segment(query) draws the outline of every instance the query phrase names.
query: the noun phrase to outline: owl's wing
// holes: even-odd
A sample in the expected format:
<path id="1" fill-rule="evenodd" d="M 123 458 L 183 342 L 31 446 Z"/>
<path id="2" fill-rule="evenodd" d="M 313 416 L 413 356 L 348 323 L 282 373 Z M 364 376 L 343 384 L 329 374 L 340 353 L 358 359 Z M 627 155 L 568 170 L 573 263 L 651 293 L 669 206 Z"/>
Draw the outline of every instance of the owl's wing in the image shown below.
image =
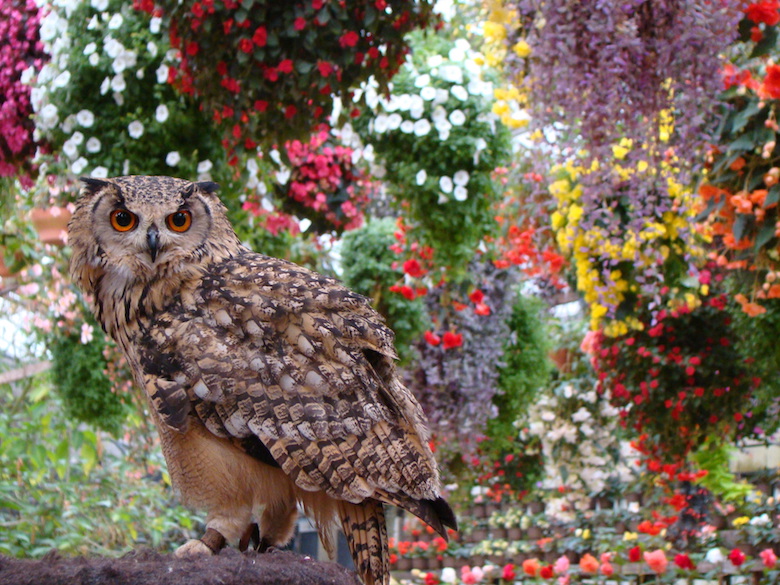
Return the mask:
<path id="1" fill-rule="evenodd" d="M 454 526 L 455 521 L 439 494 L 439 479 L 420 405 L 395 375 L 393 335 L 365 299 L 335 281 L 287 262 L 247 253 L 207 273 L 198 289 L 182 292 L 182 317 L 163 317 L 151 328 L 146 339 L 152 358 L 144 365 L 148 393 L 165 424 L 182 430 L 191 412 L 216 436 L 234 438 L 251 454 L 263 460 L 269 455 L 303 490 L 323 490 L 334 498 L 356 503 L 372 498 L 406 507 L 447 536 L 442 524 Z"/>

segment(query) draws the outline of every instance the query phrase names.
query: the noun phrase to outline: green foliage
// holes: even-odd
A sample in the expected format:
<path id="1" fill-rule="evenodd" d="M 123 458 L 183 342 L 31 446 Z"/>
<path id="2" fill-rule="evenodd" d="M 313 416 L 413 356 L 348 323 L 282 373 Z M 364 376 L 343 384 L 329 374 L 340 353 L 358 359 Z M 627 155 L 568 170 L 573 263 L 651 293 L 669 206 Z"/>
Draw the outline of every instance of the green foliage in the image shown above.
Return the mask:
<path id="1" fill-rule="evenodd" d="M 372 304 L 387 320 L 387 324 L 396 333 L 396 346 L 403 362 L 408 362 L 413 356 L 411 345 L 428 326 L 428 318 L 421 297 L 409 302 L 401 295 L 389 292 L 389 287 L 395 283 L 402 274 L 391 267 L 396 257 L 389 247 L 394 243 L 395 221 L 389 218 L 371 220 L 361 228 L 345 233 L 343 240 L 342 251 L 343 280 L 348 287 L 372 299 Z"/>
<path id="2" fill-rule="evenodd" d="M 196 517 L 176 503 L 171 489 L 164 481 L 165 475 L 160 472 L 161 454 L 158 449 L 148 456 L 143 467 L 132 459 L 132 444 L 124 442 L 109 446 L 101 436 L 90 430 L 83 430 L 66 414 L 58 397 L 49 393 L 47 386 L 39 385 L 15 401 L 5 386 L 0 391 L 0 540 L 0 554 L 22 557 L 41 557 L 53 547 L 66 554 L 90 554 L 119 555 L 141 544 L 168 551 L 197 534 Z M 118 448 L 124 452 L 116 456 Z"/>
<path id="3" fill-rule="evenodd" d="M 723 438 L 714 435 L 707 438 L 691 456 L 698 469 L 707 470 L 707 474 L 695 482 L 708 489 L 720 499 L 727 502 L 737 502 L 742 500 L 753 491 L 752 486 L 744 481 L 738 481 L 733 473 L 729 470 L 730 454 L 734 451 L 734 447 L 724 442 Z"/>
<path id="4" fill-rule="evenodd" d="M 50 341 L 50 349 L 52 356 L 52 378 L 54 386 L 61 397 L 67 414 L 79 421 L 94 425 L 115 435 L 119 433 L 128 412 L 127 405 L 130 397 L 124 397 L 114 391 L 112 384 L 106 373 L 107 362 L 104 353 L 106 338 L 99 329 L 95 327 L 92 341 L 86 344 L 81 343 L 77 334 L 71 333 L 53 336 Z"/>
<path id="5" fill-rule="evenodd" d="M 498 416 L 488 421 L 486 434 L 493 440 L 496 451 L 509 451 L 517 431 L 513 424 L 527 409 L 550 376 L 550 364 L 547 358 L 550 348 L 550 344 L 542 318 L 544 309 L 543 303 L 537 298 L 518 294 L 508 321 L 510 335 L 504 346 L 503 364 L 499 369 L 498 385 L 502 392 L 493 397 L 493 402 L 498 408 Z"/>

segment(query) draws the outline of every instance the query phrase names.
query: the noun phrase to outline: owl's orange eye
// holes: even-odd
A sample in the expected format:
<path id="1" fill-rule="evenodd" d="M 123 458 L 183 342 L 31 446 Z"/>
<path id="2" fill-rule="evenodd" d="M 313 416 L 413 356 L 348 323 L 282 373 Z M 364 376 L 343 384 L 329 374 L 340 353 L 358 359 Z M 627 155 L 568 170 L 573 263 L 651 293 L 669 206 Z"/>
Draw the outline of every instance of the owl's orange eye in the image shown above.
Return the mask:
<path id="1" fill-rule="evenodd" d="M 182 233 L 186 231 L 190 228 L 192 221 L 191 213 L 187 210 L 181 210 L 167 216 L 166 221 L 167 227 L 173 231 Z"/>
<path id="2" fill-rule="evenodd" d="M 110 221 L 113 228 L 120 232 L 126 232 L 134 228 L 138 224 L 137 216 L 125 209 L 115 209 L 110 216 Z"/>

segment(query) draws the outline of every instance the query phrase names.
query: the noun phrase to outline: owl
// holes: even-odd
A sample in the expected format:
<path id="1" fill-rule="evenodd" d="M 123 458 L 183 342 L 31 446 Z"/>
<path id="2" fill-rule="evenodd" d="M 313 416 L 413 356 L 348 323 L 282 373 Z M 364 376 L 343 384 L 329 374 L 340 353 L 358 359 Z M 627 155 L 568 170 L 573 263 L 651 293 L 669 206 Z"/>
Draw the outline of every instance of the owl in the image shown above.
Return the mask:
<path id="1" fill-rule="evenodd" d="M 422 408 L 397 375 L 392 333 L 364 298 L 334 280 L 291 263 L 252 252 L 241 244 L 216 193 L 218 185 L 166 177 L 127 176 L 110 179 L 87 178 L 68 228 L 72 251 L 70 275 L 83 292 L 103 329 L 116 341 L 130 364 L 136 383 L 145 391 L 173 484 L 185 504 L 208 513 L 204 537 L 182 544 L 176 555 L 215 554 L 228 543 L 245 549 L 251 541 L 259 550 L 286 544 L 291 539 L 299 507 L 315 522 L 323 546 L 332 553 L 336 527 L 342 527 L 357 569 L 365 585 L 389 583 L 388 540 L 384 515 L 385 505 L 392 504 L 416 515 L 447 539 L 447 528 L 458 529 L 455 516 L 443 496 Z"/>

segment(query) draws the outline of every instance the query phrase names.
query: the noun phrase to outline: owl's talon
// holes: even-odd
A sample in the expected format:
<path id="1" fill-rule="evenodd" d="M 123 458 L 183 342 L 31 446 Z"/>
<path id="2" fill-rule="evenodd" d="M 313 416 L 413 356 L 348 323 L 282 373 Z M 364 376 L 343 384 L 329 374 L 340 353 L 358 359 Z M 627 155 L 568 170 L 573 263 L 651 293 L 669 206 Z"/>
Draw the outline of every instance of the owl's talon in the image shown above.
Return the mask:
<path id="1" fill-rule="evenodd" d="M 200 556 L 209 556 L 218 554 L 221 549 L 225 546 L 226 541 L 223 535 L 213 528 L 207 528 L 206 532 L 202 538 L 198 540 L 190 540 L 175 551 L 175 556 L 180 558 Z"/>
<path id="2" fill-rule="evenodd" d="M 253 549 L 257 550 L 260 544 L 260 537 L 258 523 L 251 523 L 244 532 L 239 542 L 239 551 L 244 552 L 249 548 L 250 542 Z"/>

